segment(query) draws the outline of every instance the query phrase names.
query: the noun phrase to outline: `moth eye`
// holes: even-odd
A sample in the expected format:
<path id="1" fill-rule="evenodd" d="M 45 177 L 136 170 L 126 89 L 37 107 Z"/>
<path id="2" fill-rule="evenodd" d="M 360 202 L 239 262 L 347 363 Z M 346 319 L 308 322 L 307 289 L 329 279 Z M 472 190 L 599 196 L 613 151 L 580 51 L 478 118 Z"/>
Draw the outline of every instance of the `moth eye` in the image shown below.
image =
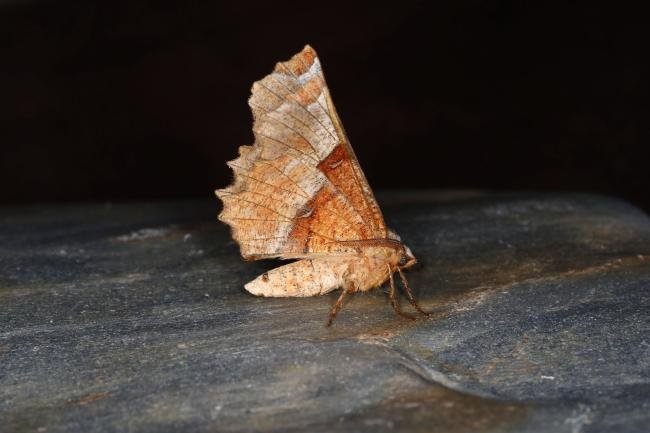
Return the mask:
<path id="1" fill-rule="evenodd" d="M 398 265 L 401 266 L 405 266 L 407 264 L 408 258 L 404 253 L 400 258 Z"/>

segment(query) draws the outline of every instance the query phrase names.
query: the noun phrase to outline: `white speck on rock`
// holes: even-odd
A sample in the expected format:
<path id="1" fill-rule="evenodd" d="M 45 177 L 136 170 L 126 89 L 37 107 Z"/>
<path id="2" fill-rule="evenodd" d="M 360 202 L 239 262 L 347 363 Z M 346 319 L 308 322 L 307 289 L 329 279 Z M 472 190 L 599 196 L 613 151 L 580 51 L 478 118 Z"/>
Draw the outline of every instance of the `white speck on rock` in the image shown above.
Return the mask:
<path id="1" fill-rule="evenodd" d="M 144 228 L 130 233 L 126 235 L 122 235 L 117 237 L 116 239 L 121 242 L 126 242 L 139 241 L 152 238 L 156 238 L 166 236 L 170 231 L 170 229 L 164 228 Z"/>
<path id="2" fill-rule="evenodd" d="M 384 426 L 390 429 L 392 429 L 394 426 L 393 422 L 389 420 L 385 420 L 380 418 L 372 418 L 364 420 L 364 424 L 365 426 L 374 427 L 379 427 Z"/>

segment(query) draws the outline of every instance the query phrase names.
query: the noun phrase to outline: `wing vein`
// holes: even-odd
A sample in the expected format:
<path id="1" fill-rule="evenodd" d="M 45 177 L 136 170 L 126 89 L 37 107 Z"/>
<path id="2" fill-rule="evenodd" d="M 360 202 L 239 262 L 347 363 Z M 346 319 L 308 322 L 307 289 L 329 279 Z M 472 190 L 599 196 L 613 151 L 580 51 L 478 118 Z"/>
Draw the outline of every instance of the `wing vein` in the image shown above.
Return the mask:
<path id="1" fill-rule="evenodd" d="M 336 191 L 339 196 L 347 203 L 349 209 L 353 210 L 354 212 L 365 224 L 373 226 L 373 233 L 374 231 L 374 225 L 368 222 L 364 216 L 364 215 L 360 213 L 359 209 L 352 205 L 348 196 L 336 185 L 326 176 L 323 174 L 324 179 L 330 185 L 332 189 Z M 308 165 L 303 161 L 298 160 L 298 162 L 309 169 L 313 169 L 314 168 Z M 273 166 L 272 164 L 268 163 L 269 165 Z M 323 172 L 319 170 L 321 173 Z"/>
<path id="2" fill-rule="evenodd" d="M 294 100 L 289 101 L 276 93 L 262 82 L 263 81 L 258 81 L 258 85 L 259 84 L 271 93 L 277 98 L 281 101 L 289 102 L 293 105 L 299 107 L 309 115 L 320 124 L 324 131 L 330 135 L 337 143 L 340 141 L 340 138 L 332 134 L 329 128 L 324 125 L 320 120 L 303 105 Z M 318 134 L 301 120 L 292 115 L 295 119 L 302 123 L 310 129 L 314 134 Z M 292 90 L 283 83 L 278 80 L 274 78 L 274 80 L 282 85 L 290 91 Z M 272 73 L 269 77 L 273 77 Z M 309 94 L 313 97 L 311 93 Z"/>
<path id="3" fill-rule="evenodd" d="M 311 198 L 306 195 L 301 194 L 297 192 L 289 190 L 273 184 L 267 182 L 249 175 L 245 174 L 242 171 L 238 174 L 247 178 L 258 182 L 266 185 L 280 190 L 286 192 L 290 194 L 296 194 L 300 196 L 309 200 Z M 245 168 L 231 164 L 231 165 L 236 167 L 245 172 Z"/>
<path id="4" fill-rule="evenodd" d="M 286 222 L 290 222 L 293 220 L 287 219 L 281 219 L 276 220 L 272 219 L 250 218 L 246 217 L 230 217 L 230 216 L 226 218 L 229 220 L 236 220 L 251 221 L 272 222 L 279 222 L 281 221 Z"/>
<path id="5" fill-rule="evenodd" d="M 345 226 L 352 228 L 356 233 L 360 234 L 355 227 L 354 223 L 348 219 L 343 215 L 333 210 L 327 209 L 327 213 L 334 216 L 348 224 Z M 261 183 L 276 189 L 287 192 L 293 194 L 294 192 L 290 190 L 285 189 L 278 186 L 244 174 L 240 173 L 238 174 L 250 179 Z M 262 195 L 270 198 L 291 207 L 290 203 L 285 202 L 274 198 L 270 196 L 266 195 L 250 190 L 240 190 L 243 192 L 248 192 Z M 301 194 L 297 194 L 300 196 L 309 200 L 312 199 L 311 198 Z M 360 214 L 357 213 L 361 220 L 365 222 Z M 326 209 L 320 209 L 321 212 Z"/>
<path id="6" fill-rule="evenodd" d="M 295 101 L 289 101 L 276 93 L 272 90 L 265 84 L 258 80 L 258 84 L 263 87 L 267 90 L 282 102 L 290 102 L 291 104 L 301 108 L 315 119 L 322 126 L 324 131 L 330 135 L 337 144 L 340 139 L 332 134 L 332 132 L 315 116 L 303 105 Z M 309 129 L 320 140 L 324 139 L 307 124 L 292 114 L 290 113 L 286 113 L 295 119 Z M 258 105 L 250 103 L 251 105 L 255 105 L 262 110 L 266 109 Z M 277 110 L 273 110 L 273 112 L 278 112 Z M 270 111 L 266 111 L 266 113 L 271 113 Z M 315 148 L 314 151 L 318 154 Z"/>
<path id="7" fill-rule="evenodd" d="M 301 133 L 289 125 L 276 118 L 271 116 L 270 114 L 276 111 L 269 112 L 271 111 L 265 111 L 265 108 L 255 104 L 250 103 L 251 107 L 257 108 L 263 112 L 263 116 L 267 118 L 267 119 L 271 119 L 284 126 L 292 131 L 298 135 L 307 142 L 314 152 L 316 156 L 320 157 L 319 153 L 312 143 Z M 308 129 L 312 132 L 318 136 L 314 131 L 309 128 Z"/>
<path id="8" fill-rule="evenodd" d="M 310 198 L 308 194 L 296 181 L 274 165 L 267 161 L 261 158 L 260 157 L 257 161 L 267 165 L 271 167 L 279 173 L 290 181 L 304 194 L 303 197 Z"/>
<path id="9" fill-rule="evenodd" d="M 298 210 L 299 208 L 292 207 L 293 205 L 282 200 L 277 199 L 269 195 L 258 192 L 251 190 L 243 189 L 239 192 L 246 192 L 268 198 L 273 201 L 287 206 L 294 209 Z M 333 211 L 320 208 L 319 212 L 325 211 L 330 214 L 338 217 L 344 222 L 346 227 L 350 228 L 354 233 L 360 234 L 351 221 L 350 221 L 338 214 Z M 293 217 L 292 220 L 295 221 L 300 221 L 298 217 Z"/>
<path id="10" fill-rule="evenodd" d="M 299 152 L 305 156 L 311 159 L 318 164 L 320 161 L 312 156 L 312 155 L 301 150 L 297 148 L 291 146 L 279 140 L 264 134 L 259 131 L 254 131 L 256 135 L 257 134 L 265 138 L 276 142 L 284 146 L 289 149 L 295 150 Z"/>
<path id="11" fill-rule="evenodd" d="M 296 81 L 299 81 L 299 77 L 289 68 L 283 63 L 279 63 L 283 68 L 286 71 L 294 77 L 295 77 Z M 315 98 L 316 101 L 321 107 L 325 112 L 329 113 L 329 112 L 321 103 L 318 99 L 319 98 Z M 301 60 L 303 59 L 299 59 L 300 62 L 309 70 L 309 69 L 306 64 Z M 312 94 L 307 90 L 313 98 L 314 97 L 316 96 Z"/>

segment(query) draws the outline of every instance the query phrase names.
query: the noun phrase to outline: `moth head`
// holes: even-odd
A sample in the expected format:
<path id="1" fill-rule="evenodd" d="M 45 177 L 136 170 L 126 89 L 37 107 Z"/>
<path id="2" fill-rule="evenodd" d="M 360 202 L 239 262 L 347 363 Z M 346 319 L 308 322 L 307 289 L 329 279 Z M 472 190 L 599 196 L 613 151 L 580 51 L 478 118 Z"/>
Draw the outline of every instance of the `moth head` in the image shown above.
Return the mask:
<path id="1" fill-rule="evenodd" d="M 404 245 L 401 254 L 398 264 L 399 267 L 403 269 L 405 268 L 409 268 L 414 265 L 417 261 L 411 251 L 408 247 Z"/>

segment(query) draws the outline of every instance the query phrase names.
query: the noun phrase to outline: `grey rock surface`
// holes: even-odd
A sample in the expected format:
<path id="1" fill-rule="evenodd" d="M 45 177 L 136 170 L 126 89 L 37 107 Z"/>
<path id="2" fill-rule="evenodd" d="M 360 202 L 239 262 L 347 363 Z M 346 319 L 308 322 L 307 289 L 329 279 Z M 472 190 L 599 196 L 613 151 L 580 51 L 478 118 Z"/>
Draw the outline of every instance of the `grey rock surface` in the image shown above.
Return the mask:
<path id="1" fill-rule="evenodd" d="M 434 314 L 413 322 L 394 315 L 381 290 L 355 296 L 345 306 L 331 329 L 324 326 L 328 310 L 338 294 L 306 299 L 258 299 L 242 291 L 243 284 L 280 262 L 243 262 L 225 226 L 216 221 L 216 201 L 11 207 L 0 208 L 0 432 L 194 432 L 305 431 L 379 432 L 386 431 L 458 432 L 650 432 L 650 220 L 643 212 L 619 200 L 599 196 L 571 195 L 395 192 L 379 195 L 387 220 L 411 248 L 422 264 L 407 274 L 423 306 Z"/>

